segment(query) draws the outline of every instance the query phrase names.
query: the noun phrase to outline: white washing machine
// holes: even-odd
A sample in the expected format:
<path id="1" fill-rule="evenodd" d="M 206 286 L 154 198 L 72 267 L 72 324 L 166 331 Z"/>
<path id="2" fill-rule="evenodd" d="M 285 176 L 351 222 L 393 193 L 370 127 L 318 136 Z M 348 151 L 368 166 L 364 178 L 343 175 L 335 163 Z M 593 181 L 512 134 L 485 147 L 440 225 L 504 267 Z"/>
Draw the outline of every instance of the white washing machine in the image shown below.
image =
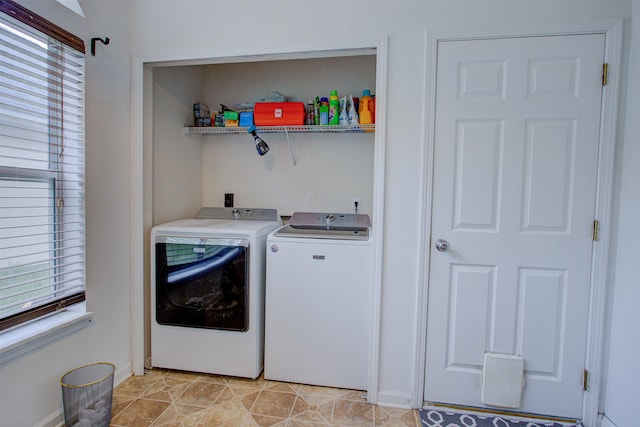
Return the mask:
<path id="1" fill-rule="evenodd" d="M 372 277 L 372 249 L 370 221 L 368 215 L 352 214 L 310 213 L 293 213 L 288 224 L 273 232 L 267 237 L 267 273 L 265 327 L 265 379 L 362 390 L 367 389 L 370 336 Z"/>
<path id="2" fill-rule="evenodd" d="M 205 208 L 201 208 L 194 219 L 186 219 L 156 226 L 151 231 L 151 282 L 152 286 L 151 347 L 152 366 L 158 367 L 252 378 L 257 378 L 263 370 L 264 329 L 265 247 L 266 235 L 281 225 L 275 209 Z"/>

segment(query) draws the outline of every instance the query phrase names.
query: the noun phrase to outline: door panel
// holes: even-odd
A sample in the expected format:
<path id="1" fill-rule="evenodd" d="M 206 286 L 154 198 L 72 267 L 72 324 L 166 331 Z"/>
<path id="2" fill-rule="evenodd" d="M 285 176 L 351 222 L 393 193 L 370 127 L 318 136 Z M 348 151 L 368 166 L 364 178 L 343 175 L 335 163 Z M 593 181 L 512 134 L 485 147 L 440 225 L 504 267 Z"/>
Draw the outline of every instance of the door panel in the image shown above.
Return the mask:
<path id="1" fill-rule="evenodd" d="M 516 340 L 518 353 L 524 356 L 527 363 L 527 370 L 533 374 L 551 376 L 558 379 L 560 362 L 559 357 L 561 348 L 562 328 L 561 319 L 566 303 L 567 273 L 561 270 L 521 268 L 519 274 L 519 292 L 521 296 L 519 303 L 519 314 Z"/>
<path id="2" fill-rule="evenodd" d="M 573 166 L 575 162 L 575 131 L 576 121 L 567 119 L 548 120 L 527 120 L 523 175 L 523 231 L 540 231 L 568 233 L 569 220 L 568 209 L 571 205 L 574 173 Z"/>
<path id="3" fill-rule="evenodd" d="M 448 365 L 462 369 L 468 368 L 472 369 L 482 363 L 482 356 L 487 345 L 486 339 L 490 330 L 490 315 L 493 310 L 492 306 L 495 283 L 495 266 L 490 266 L 451 265 L 451 279 L 450 318 L 449 323 L 456 332 L 452 337 L 448 351 Z"/>
<path id="4" fill-rule="evenodd" d="M 432 249 L 430 258 L 425 401 L 483 407 L 480 391 L 484 352 L 492 352 L 523 356 L 525 363 L 525 384 L 520 411 L 580 418 L 582 403 L 581 379 L 585 361 L 592 245 L 591 229 L 594 217 L 601 97 L 601 76 L 604 48 L 604 35 L 568 36 L 441 42 L 438 47 L 433 194 L 431 240 L 446 239 L 450 245 L 446 253 Z"/>
<path id="5" fill-rule="evenodd" d="M 497 226 L 498 203 L 500 175 L 500 155 L 502 151 L 503 139 L 502 125 L 500 121 L 492 120 L 468 121 L 462 121 L 458 123 L 454 169 L 455 173 L 454 202 L 454 228 L 460 230 L 488 230 L 495 231 Z"/>

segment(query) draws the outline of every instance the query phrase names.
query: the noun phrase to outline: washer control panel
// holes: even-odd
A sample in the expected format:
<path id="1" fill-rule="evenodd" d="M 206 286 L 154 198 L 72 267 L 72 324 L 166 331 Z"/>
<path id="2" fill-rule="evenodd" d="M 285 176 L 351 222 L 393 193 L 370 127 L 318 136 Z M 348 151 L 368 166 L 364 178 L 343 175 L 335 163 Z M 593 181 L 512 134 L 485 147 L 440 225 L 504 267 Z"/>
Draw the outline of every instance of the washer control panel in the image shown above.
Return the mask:
<path id="1" fill-rule="evenodd" d="M 275 234 L 279 236 L 322 239 L 353 240 L 369 240 L 370 220 L 368 215 L 360 214 L 324 213 L 294 212 L 287 225 L 279 229 Z"/>
<path id="2" fill-rule="evenodd" d="M 324 227 L 328 229 L 349 229 L 366 228 L 370 227 L 370 220 L 368 215 L 362 214 L 335 213 L 294 212 L 288 224 L 300 228 L 313 228 Z"/>

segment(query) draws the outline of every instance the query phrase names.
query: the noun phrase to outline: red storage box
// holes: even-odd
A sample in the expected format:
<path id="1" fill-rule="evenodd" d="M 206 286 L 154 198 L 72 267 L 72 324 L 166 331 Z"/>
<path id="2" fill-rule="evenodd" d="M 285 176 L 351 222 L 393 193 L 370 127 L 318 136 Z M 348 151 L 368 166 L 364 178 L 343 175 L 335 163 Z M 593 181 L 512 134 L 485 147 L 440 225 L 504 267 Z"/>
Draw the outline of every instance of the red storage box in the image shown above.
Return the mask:
<path id="1" fill-rule="evenodd" d="M 254 108 L 254 122 L 256 126 L 271 126 L 294 125 L 305 125 L 305 104 L 301 102 L 256 102 Z"/>

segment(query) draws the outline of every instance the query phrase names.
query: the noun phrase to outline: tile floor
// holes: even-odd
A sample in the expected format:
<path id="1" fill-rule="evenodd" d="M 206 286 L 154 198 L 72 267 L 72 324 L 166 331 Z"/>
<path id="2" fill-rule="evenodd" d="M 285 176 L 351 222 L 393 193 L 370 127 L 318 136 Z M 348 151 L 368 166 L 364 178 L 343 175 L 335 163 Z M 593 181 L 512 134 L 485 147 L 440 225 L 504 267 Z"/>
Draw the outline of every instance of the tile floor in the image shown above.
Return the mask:
<path id="1" fill-rule="evenodd" d="M 312 386 L 259 379 L 255 380 L 168 370 L 154 370 L 147 375 L 131 377 L 114 389 L 111 427 L 161 426 L 166 427 L 212 427 L 216 426 L 243 427 L 341 427 L 356 426 L 385 427 L 416 427 L 420 425 L 418 411 L 383 407 L 367 404 L 362 391 Z"/>

